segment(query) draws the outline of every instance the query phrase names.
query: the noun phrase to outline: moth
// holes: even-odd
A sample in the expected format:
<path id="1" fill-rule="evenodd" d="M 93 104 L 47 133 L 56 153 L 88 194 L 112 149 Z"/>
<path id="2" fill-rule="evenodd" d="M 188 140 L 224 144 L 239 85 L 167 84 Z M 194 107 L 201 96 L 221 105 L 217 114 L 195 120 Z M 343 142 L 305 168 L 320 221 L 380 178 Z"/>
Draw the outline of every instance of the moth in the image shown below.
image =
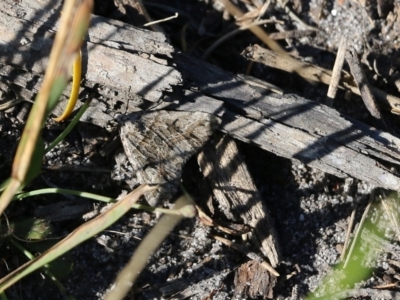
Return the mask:
<path id="1" fill-rule="evenodd" d="M 169 111 L 162 110 L 158 111 L 148 111 L 136 112 L 128 115 L 122 116 L 118 119 L 120 126 L 120 136 L 125 153 L 132 167 L 132 171 L 136 176 L 137 184 L 141 184 L 146 183 L 159 185 L 158 189 L 153 192 L 146 195 L 146 199 L 151 205 L 155 205 L 161 201 L 168 200 L 176 193 L 181 177 L 183 166 L 191 156 L 201 149 L 210 137 L 219 124 L 219 119 L 213 115 L 207 113 L 199 112 Z"/>

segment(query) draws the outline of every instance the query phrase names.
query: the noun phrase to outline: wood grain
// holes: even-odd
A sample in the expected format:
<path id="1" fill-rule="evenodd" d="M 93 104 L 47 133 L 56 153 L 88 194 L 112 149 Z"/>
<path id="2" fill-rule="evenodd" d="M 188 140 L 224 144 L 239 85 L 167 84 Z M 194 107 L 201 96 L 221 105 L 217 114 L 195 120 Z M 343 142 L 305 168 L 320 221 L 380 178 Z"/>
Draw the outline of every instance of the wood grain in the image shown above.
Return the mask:
<path id="1" fill-rule="evenodd" d="M 180 180 L 183 167 L 187 160 L 205 144 L 218 125 L 218 118 L 210 114 L 199 112 L 184 112 L 164 111 L 148 111 L 135 113 L 121 117 L 120 120 L 121 125 L 120 130 L 121 140 L 126 154 L 132 166 L 138 180 L 137 184 L 156 184 L 160 186 L 153 192 L 146 194 L 146 198 L 150 204 L 154 206 L 162 200 L 171 200 L 172 196 L 176 193 Z"/>
<path id="2" fill-rule="evenodd" d="M 135 28 L 129 25 L 94 16 L 84 52 L 85 79 L 82 88 L 92 88 L 97 82 L 99 95 L 93 106 L 85 115 L 83 121 L 107 128 L 112 124 L 116 113 L 129 113 L 148 103 L 160 102 L 159 107 L 171 110 L 201 111 L 213 114 L 222 118 L 221 130 L 238 139 L 258 146 L 277 155 L 301 161 L 326 172 L 342 177 L 351 176 L 387 189 L 400 190 L 400 178 L 389 170 L 391 165 L 399 166 L 400 157 L 400 140 L 393 135 L 373 129 L 334 110 L 311 100 L 290 94 L 277 95 L 270 92 L 266 93 L 248 84 L 235 75 L 187 55 L 175 51 L 167 42 L 162 34 Z M 45 5 L 46 1 L 22 0 L 17 3 L 12 0 L 3 0 L 0 5 L 0 32 L 3 40 L 0 49 L 0 77 L 12 82 L 20 88 L 22 96 L 34 95 L 41 81 L 49 46 L 54 34 L 57 10 Z M 104 53 L 114 58 L 105 60 Z M 386 163 L 388 168 L 381 167 Z"/>
<path id="3" fill-rule="evenodd" d="M 278 240 L 268 210 L 264 201 L 261 197 L 253 181 L 245 163 L 241 157 L 235 141 L 229 136 L 220 134 L 214 137 L 208 146 L 204 148 L 198 157 L 198 162 L 205 177 L 209 183 L 218 204 L 218 210 L 224 213 L 229 220 L 240 222 L 250 226 L 253 230 L 252 237 L 255 242 L 259 245 L 259 249 L 270 261 L 272 267 L 276 267 L 280 260 Z"/>

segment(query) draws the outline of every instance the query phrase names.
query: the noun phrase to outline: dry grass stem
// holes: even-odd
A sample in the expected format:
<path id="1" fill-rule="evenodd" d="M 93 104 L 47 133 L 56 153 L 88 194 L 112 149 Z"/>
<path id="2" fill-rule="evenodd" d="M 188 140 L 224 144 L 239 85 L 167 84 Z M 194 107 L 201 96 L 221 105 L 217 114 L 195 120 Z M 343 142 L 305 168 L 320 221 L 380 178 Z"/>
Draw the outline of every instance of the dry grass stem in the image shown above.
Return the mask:
<path id="1" fill-rule="evenodd" d="M 357 240 L 360 236 L 362 229 L 370 208 L 374 199 L 375 195 L 375 190 L 373 190 L 370 195 L 369 203 L 368 203 L 367 207 L 366 207 L 361 219 L 353 238 L 352 244 L 346 258 L 343 268 L 344 269 L 346 268 L 352 255 L 352 253 L 355 247 Z"/>
<path id="2" fill-rule="evenodd" d="M 347 230 L 344 244 L 342 252 L 340 258 L 341 261 L 343 261 L 345 257 L 350 240 L 351 233 L 354 225 L 355 217 L 357 209 L 356 206 L 352 211 L 349 222 Z"/>
<path id="3" fill-rule="evenodd" d="M 327 96 L 330 100 L 331 101 L 330 105 L 332 105 L 337 92 L 339 86 L 339 82 L 341 78 L 342 70 L 346 52 L 347 46 L 347 38 L 344 36 L 342 36 L 338 51 L 336 57 L 335 63 L 333 68 L 332 73 L 331 81 L 329 85 Z"/>

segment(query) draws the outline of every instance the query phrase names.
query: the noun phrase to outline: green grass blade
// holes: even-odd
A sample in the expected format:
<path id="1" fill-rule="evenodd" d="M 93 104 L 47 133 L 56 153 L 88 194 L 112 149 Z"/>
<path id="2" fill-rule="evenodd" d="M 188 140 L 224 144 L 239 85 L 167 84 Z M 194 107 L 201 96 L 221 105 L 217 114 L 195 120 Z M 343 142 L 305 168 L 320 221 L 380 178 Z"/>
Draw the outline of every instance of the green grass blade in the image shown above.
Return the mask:
<path id="1" fill-rule="evenodd" d="M 81 243 L 97 234 L 111 225 L 115 222 L 131 209 L 132 205 L 145 193 L 155 189 L 155 188 L 148 185 L 142 185 L 126 196 L 108 210 L 97 217 L 79 227 L 61 241 L 45 252 L 41 255 L 23 265 L 0 280 L 0 293 L 24 277 L 41 267 L 67 252 Z"/>
<path id="2" fill-rule="evenodd" d="M 2 194 L 0 198 L 0 216 L 11 201 L 14 194 L 20 189 L 24 182 L 31 167 L 31 163 L 34 158 L 34 154 L 45 118 L 57 102 L 70 77 L 70 68 L 79 50 L 85 33 L 89 25 L 90 19 L 90 15 L 93 5 L 93 0 L 65 0 L 63 8 L 63 12 L 61 15 L 60 28 L 56 35 L 54 44 L 50 55 L 49 62 L 41 88 L 37 96 L 29 116 L 19 144 L 15 156 L 12 169 L 12 179 L 9 185 Z"/>
<path id="3" fill-rule="evenodd" d="M 44 273 L 49 277 L 60 290 L 61 292 L 65 294 L 66 293 L 66 289 L 57 279 L 45 265 L 43 268 Z M 31 260 L 35 258 L 36 257 L 32 254 L 20 244 L 16 241 L 11 239 L 10 241 L 13 246 L 20 250 L 27 258 L 31 259 Z"/>
<path id="4" fill-rule="evenodd" d="M 66 189 L 56 188 L 48 188 L 27 192 L 21 193 L 15 196 L 14 196 L 13 200 L 21 200 L 25 198 L 35 196 L 47 194 L 61 194 L 72 195 L 90 199 L 107 203 L 112 203 L 117 201 L 113 198 L 104 196 L 87 192 Z M 193 206 L 186 206 L 179 209 L 168 209 L 160 208 L 134 203 L 131 208 L 156 213 L 161 213 L 175 215 L 180 215 L 186 217 L 192 217 L 195 213 L 193 210 Z"/>
<path id="5" fill-rule="evenodd" d="M 65 138 L 71 131 L 76 125 L 89 106 L 92 99 L 92 97 L 89 97 L 85 102 L 78 112 L 77 114 L 70 123 L 60 135 L 45 149 L 45 155 L 49 152 Z"/>

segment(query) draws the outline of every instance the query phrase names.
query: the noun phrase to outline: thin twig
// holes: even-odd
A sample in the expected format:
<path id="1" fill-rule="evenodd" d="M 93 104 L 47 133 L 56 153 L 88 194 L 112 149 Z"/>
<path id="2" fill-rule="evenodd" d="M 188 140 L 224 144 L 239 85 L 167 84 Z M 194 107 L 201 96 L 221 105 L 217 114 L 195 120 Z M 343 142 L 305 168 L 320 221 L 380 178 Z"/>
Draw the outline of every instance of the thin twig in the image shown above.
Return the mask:
<path id="1" fill-rule="evenodd" d="M 213 238 L 230 247 L 242 253 L 251 259 L 256 261 L 259 263 L 272 274 L 277 277 L 280 276 L 278 272 L 267 262 L 259 256 L 253 252 L 250 251 L 245 247 L 237 243 L 232 242 L 226 239 L 219 236 L 212 235 Z"/>
<path id="2" fill-rule="evenodd" d="M 240 27 L 226 34 L 214 42 L 206 51 L 203 55 L 202 58 L 204 60 L 220 45 L 224 42 L 242 31 L 249 29 L 252 27 L 265 24 L 268 23 L 275 22 L 272 20 L 264 20 L 260 21 L 257 21 L 247 25 L 243 26 Z"/>
<path id="3" fill-rule="evenodd" d="M 343 261 L 345 257 L 346 251 L 348 247 L 350 241 L 350 237 L 354 224 L 357 207 L 355 207 L 352 212 L 350 218 L 348 228 L 346 233 L 345 242 L 343 248 L 343 250 L 340 257 L 340 260 Z"/>
<path id="4" fill-rule="evenodd" d="M 297 71 L 297 74 L 308 81 L 319 82 L 329 85 L 331 80 L 332 71 L 321 67 L 300 61 L 292 57 L 288 60 L 286 55 L 263 48 L 258 45 L 246 47 L 242 54 L 246 59 L 288 72 L 292 72 Z M 392 108 L 392 113 L 400 114 L 400 98 L 396 97 L 374 87 L 370 88 L 379 101 L 387 106 Z M 356 95 L 361 95 L 360 91 L 351 78 L 351 75 L 346 72 L 342 71 L 342 83 L 341 88 L 348 89 Z"/>
<path id="5" fill-rule="evenodd" d="M 172 19 L 174 19 L 178 17 L 180 15 L 177 13 L 173 14 L 175 15 L 166 18 L 150 22 L 143 25 L 145 27 L 152 26 L 152 25 L 168 21 Z"/>
<path id="6" fill-rule="evenodd" d="M 330 100 L 330 106 L 332 105 L 338 89 L 341 76 L 342 69 L 345 57 L 347 46 L 347 38 L 343 36 L 342 36 L 336 58 L 334 66 L 332 71 L 332 75 L 331 80 L 328 91 L 327 96 Z"/>
<path id="7" fill-rule="evenodd" d="M 274 40 L 293 39 L 298 39 L 306 36 L 310 36 L 314 34 L 315 34 L 316 30 L 290 30 L 288 31 L 269 33 L 270 38 L 274 39 Z"/>

